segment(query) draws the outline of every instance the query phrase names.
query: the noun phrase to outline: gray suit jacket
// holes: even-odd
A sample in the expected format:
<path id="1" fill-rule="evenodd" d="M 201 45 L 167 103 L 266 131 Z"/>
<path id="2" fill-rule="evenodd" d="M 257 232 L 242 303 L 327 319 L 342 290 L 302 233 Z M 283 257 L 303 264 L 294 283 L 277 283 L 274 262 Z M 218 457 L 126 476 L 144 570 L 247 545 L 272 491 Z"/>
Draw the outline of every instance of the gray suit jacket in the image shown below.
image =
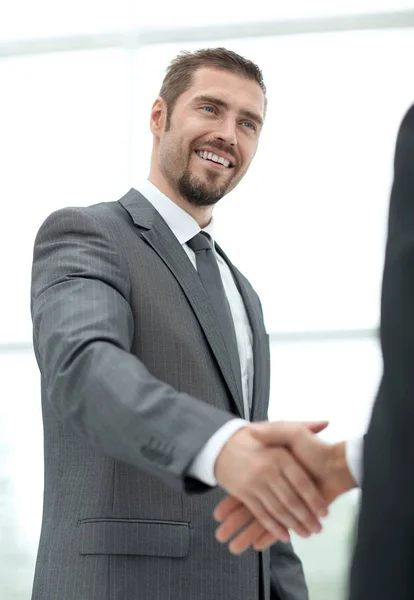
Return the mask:
<path id="1" fill-rule="evenodd" d="M 272 550 L 272 570 L 269 565 L 270 553 L 259 554 L 249 551 L 236 558 L 215 540 L 212 512 L 224 493 L 218 488 L 212 489 L 187 475 L 189 465 L 207 440 L 232 416 L 242 414 L 242 404 L 217 320 L 196 271 L 175 236 L 152 205 L 133 188 L 118 202 L 60 210 L 52 214 L 41 227 L 35 242 L 32 285 L 32 310 L 35 352 L 41 373 L 44 432 L 45 487 L 43 519 L 32 600 L 269 600 L 307 600 L 301 564 L 290 545 L 276 544 Z M 269 394 L 269 345 L 258 297 L 246 279 L 229 263 L 245 304 L 254 335 L 255 376 L 254 381 L 253 420 L 266 420 Z"/>

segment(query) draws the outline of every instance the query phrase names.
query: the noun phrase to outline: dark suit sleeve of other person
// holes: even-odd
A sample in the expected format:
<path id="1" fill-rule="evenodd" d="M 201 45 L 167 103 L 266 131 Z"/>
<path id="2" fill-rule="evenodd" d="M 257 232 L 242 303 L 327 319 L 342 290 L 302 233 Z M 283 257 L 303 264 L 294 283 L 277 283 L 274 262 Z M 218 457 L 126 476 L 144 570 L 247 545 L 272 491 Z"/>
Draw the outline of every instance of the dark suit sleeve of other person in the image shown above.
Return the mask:
<path id="1" fill-rule="evenodd" d="M 394 169 L 394 182 L 391 196 L 388 235 L 383 281 L 381 315 L 381 339 L 384 367 L 383 377 L 365 443 L 362 501 L 356 548 L 351 576 L 350 600 L 412 600 L 414 596 L 414 105 L 406 115 L 401 125 L 397 140 Z"/>
<path id="2" fill-rule="evenodd" d="M 232 415 L 175 389 L 152 376 L 141 361 L 129 351 L 134 333 L 134 320 L 129 301 L 130 289 L 128 269 L 118 248 L 115 232 L 111 230 L 110 218 L 95 217 L 89 209 L 61 209 L 52 214 L 41 227 L 35 242 L 32 278 L 32 311 L 35 353 L 42 375 L 42 387 L 61 422 L 72 427 L 79 434 L 106 454 L 151 473 L 175 488 L 187 490 L 187 480 L 191 482 L 191 491 L 200 492 L 211 488 L 185 476 L 186 469 L 206 442 Z"/>

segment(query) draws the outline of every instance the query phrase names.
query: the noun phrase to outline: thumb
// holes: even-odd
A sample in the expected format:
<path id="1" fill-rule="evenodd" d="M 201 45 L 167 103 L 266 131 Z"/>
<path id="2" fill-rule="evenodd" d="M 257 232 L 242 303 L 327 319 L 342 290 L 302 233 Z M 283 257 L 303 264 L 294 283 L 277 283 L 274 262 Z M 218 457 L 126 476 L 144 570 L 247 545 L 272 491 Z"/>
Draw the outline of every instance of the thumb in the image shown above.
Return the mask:
<path id="1" fill-rule="evenodd" d="M 328 425 L 328 421 L 306 422 L 288 422 L 279 421 L 275 422 L 263 422 L 250 424 L 249 428 L 253 436 L 264 444 L 269 445 L 283 445 L 288 446 L 292 444 L 301 432 L 309 431 L 315 434 L 325 429 Z"/>
<path id="2" fill-rule="evenodd" d="M 324 421 L 306 422 L 302 422 L 302 426 L 303 425 L 309 430 L 313 433 L 315 434 L 319 433 L 328 427 L 329 423 L 329 421 Z"/>

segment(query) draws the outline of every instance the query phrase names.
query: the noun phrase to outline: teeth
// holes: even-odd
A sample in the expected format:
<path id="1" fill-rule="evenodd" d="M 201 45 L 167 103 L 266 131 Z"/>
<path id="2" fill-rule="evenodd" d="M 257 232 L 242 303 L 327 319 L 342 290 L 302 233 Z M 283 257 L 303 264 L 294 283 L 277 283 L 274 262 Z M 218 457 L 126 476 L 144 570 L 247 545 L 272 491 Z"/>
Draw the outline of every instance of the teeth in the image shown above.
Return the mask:
<path id="1" fill-rule="evenodd" d="M 219 162 L 225 166 L 225 167 L 229 167 L 230 163 L 228 160 L 222 157 L 218 157 L 218 162 Z"/>
<path id="2" fill-rule="evenodd" d="M 231 165 L 230 161 L 211 152 L 203 151 L 196 151 L 197 155 L 202 158 L 206 160 L 208 160 L 221 164 L 227 168 Z"/>

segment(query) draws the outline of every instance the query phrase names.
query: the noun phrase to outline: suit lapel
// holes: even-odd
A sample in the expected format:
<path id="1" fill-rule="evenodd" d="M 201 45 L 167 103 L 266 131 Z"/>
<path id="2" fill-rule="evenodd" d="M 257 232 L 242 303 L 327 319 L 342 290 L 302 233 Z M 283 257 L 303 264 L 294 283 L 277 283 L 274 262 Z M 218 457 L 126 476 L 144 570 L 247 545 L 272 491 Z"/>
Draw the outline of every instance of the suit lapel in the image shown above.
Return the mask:
<path id="1" fill-rule="evenodd" d="M 268 401 L 268 392 L 270 376 L 269 354 L 268 337 L 264 328 L 262 313 L 260 309 L 256 295 L 248 282 L 232 264 L 221 248 L 216 243 L 216 248 L 227 263 L 232 273 L 243 300 L 253 334 L 254 379 L 253 380 L 253 393 L 251 413 L 251 421 L 258 417 L 261 421 L 266 418 Z"/>
<path id="2" fill-rule="evenodd" d="M 153 206 L 140 194 L 133 189 L 119 201 L 129 213 L 137 227 L 137 231 L 141 238 L 145 240 L 161 258 L 176 278 L 188 300 L 203 330 L 212 351 L 217 361 L 238 410 L 239 414 L 243 415 L 243 401 L 236 383 L 230 359 L 214 310 L 197 273 L 181 245 L 171 230 Z"/>

